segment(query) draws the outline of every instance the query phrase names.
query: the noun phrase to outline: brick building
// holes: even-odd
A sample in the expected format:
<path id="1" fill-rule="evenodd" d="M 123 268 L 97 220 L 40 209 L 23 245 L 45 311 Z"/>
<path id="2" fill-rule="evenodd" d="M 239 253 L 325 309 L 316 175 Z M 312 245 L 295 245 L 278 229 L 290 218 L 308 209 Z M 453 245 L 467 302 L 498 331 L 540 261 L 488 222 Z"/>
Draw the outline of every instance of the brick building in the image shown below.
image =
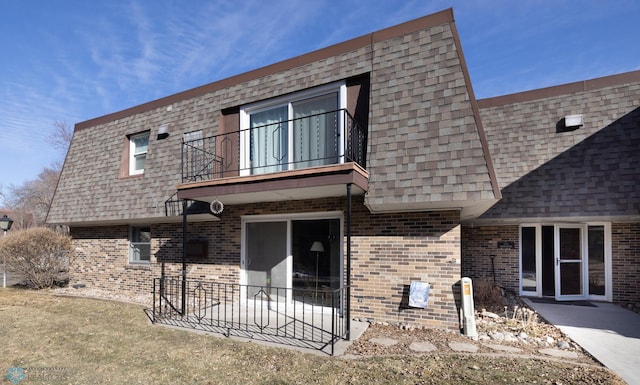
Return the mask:
<path id="1" fill-rule="evenodd" d="M 478 101 L 502 198 L 498 203 L 463 227 L 463 274 L 496 282 L 523 295 L 553 297 L 557 299 L 585 299 L 640 304 L 640 291 L 634 285 L 640 278 L 640 154 L 640 71 L 617 75 Z"/>
<path id="2" fill-rule="evenodd" d="M 47 222 L 69 225 L 76 251 L 73 282 L 101 288 L 142 293 L 154 291 L 154 277 L 172 277 L 253 287 L 338 292 L 354 317 L 458 330 L 458 286 L 461 274 L 488 279 L 528 295 L 563 297 L 577 285 L 561 284 L 578 279 L 580 295 L 613 301 L 638 300 L 638 290 L 629 290 L 628 277 L 637 277 L 639 208 L 637 167 L 638 127 L 640 72 L 484 101 L 475 99 L 451 10 L 446 10 L 285 61 L 77 124 Z M 547 291 L 549 229 L 556 231 L 560 249 L 571 241 L 583 251 L 560 263 L 560 292 Z M 408 287 L 414 280 L 430 283 L 429 306 L 425 309 L 407 306 Z M 590 291 L 585 276 L 603 279 L 604 295 Z M 577 128 L 559 120 L 580 113 L 583 121 Z M 602 265 L 589 263 L 601 245 Z"/>

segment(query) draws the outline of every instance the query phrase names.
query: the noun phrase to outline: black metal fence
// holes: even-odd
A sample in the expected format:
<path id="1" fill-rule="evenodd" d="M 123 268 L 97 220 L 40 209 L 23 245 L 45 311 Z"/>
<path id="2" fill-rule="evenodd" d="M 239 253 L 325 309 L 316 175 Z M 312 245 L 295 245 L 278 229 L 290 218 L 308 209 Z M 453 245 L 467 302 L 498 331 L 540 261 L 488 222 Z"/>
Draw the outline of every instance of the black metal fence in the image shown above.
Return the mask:
<path id="1" fill-rule="evenodd" d="M 320 350 L 333 355 L 336 342 L 341 339 L 349 339 L 350 328 L 348 302 L 350 291 L 349 287 L 319 291 L 304 289 L 283 288 L 190 280 L 184 282 L 178 278 L 154 278 L 152 322 L 158 323 L 248 338 Z"/>
<path id="2" fill-rule="evenodd" d="M 247 174 L 255 174 L 333 164 L 344 162 L 354 162 L 365 168 L 366 161 L 366 132 L 350 114 L 346 109 L 337 110 L 251 128 L 214 136 L 186 141 L 182 143 L 182 181 L 186 183 Z M 257 144 L 256 137 L 261 135 L 268 137 L 269 143 Z M 286 143 L 289 139 L 294 141 L 294 154 L 290 154 Z"/>

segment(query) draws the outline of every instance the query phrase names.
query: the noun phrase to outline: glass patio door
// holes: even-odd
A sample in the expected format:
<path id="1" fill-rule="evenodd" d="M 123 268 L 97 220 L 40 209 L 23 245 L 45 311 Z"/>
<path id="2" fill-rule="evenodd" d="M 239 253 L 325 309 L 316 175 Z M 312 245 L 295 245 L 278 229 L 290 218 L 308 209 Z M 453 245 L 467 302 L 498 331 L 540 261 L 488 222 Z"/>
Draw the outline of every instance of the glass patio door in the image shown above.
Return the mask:
<path id="1" fill-rule="evenodd" d="M 340 219 L 324 219 L 322 220 L 292 220 L 292 243 L 293 265 L 292 285 L 295 299 L 307 303 L 312 303 L 317 306 L 331 306 L 333 292 L 341 287 L 340 241 L 338 241 L 340 233 Z M 338 301 L 336 297 L 336 306 Z"/>
<path id="2" fill-rule="evenodd" d="M 282 305 L 287 304 L 287 311 L 296 311 L 298 305 L 313 306 L 316 310 L 331 306 L 333 298 L 337 307 L 341 303 L 334 293 L 342 287 L 341 222 L 340 218 L 315 217 L 300 215 L 291 218 L 266 219 L 256 218 L 243 224 L 244 234 L 243 249 L 241 261 L 242 272 L 241 279 L 242 288 L 241 297 L 246 300 L 266 301 Z"/>
<path id="3" fill-rule="evenodd" d="M 565 224 L 552 225 L 548 224 L 525 224 L 520 227 L 520 294 L 525 296 L 554 297 L 559 300 L 586 299 L 605 301 L 612 301 L 611 252 L 611 225 L 606 223 L 578 224 Z"/>
<path id="4" fill-rule="evenodd" d="M 584 258 L 582 226 L 558 226 L 556 229 L 555 280 L 556 300 L 566 300 L 585 299 L 584 270 Z"/>
<path id="5" fill-rule="evenodd" d="M 245 268 L 248 286 L 246 295 L 248 300 L 261 295 L 273 296 L 287 296 L 286 290 L 279 290 L 275 288 L 286 288 L 289 274 L 289 270 L 287 262 L 287 222 L 256 222 L 248 223 L 246 228 L 247 246 L 245 260 Z M 263 300 L 266 298 L 258 298 Z"/>
<path id="6" fill-rule="evenodd" d="M 240 175 L 247 176 L 326 165 L 335 164 L 343 161 L 344 151 L 343 115 L 340 111 L 346 108 L 346 88 L 344 84 L 335 83 L 329 85 L 310 89 L 301 92 L 243 106 L 240 110 Z"/>
<path id="7" fill-rule="evenodd" d="M 337 163 L 339 115 L 337 111 L 338 107 L 338 93 L 329 94 L 292 103 L 294 123 L 293 128 L 293 143 L 294 165 L 296 169 Z"/>
<path id="8" fill-rule="evenodd" d="M 262 174 L 286 170 L 286 166 L 289 161 L 288 157 L 289 149 L 289 139 L 288 108 L 286 105 L 251 114 L 250 119 L 250 156 L 251 174 Z"/>

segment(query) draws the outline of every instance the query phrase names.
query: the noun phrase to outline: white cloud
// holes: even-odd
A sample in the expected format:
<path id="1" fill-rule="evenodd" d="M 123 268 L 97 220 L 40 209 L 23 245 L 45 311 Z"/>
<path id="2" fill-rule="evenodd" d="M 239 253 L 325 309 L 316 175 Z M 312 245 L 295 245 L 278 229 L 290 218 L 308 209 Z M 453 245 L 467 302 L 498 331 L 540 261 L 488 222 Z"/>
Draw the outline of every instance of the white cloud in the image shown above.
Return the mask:
<path id="1" fill-rule="evenodd" d="M 342 2 L 282 0 L 265 1 L 255 0 L 224 1 L 114 0 L 106 2 L 80 2 L 72 7 L 63 2 L 55 7 L 30 9 L 29 13 L 19 11 L 20 1 L 3 25 L 8 31 L 0 36 L 5 50 L 0 66 L 0 117 L 0 144 L 10 146 L 20 158 L 34 152 L 45 167 L 58 155 L 51 153 L 44 140 L 57 120 L 76 123 L 263 66 L 454 6 L 454 14 L 476 93 L 481 98 L 640 68 L 635 47 L 640 9 L 635 0 L 618 0 L 615 7 L 606 2 L 591 0 L 560 0 L 549 2 L 526 0 L 420 0 L 392 1 L 346 0 Z M 0 183 L 6 185 L 13 182 L 2 171 Z M 16 159 L 18 164 L 27 164 L 37 157 Z M 35 19 L 24 19 L 30 13 Z"/>

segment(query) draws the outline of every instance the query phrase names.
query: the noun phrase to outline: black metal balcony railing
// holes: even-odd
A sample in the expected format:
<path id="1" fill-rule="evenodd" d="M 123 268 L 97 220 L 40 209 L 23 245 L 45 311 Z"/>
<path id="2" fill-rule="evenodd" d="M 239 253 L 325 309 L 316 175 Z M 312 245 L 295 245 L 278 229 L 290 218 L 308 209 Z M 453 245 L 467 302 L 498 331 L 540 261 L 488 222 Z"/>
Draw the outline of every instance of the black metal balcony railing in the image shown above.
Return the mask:
<path id="1" fill-rule="evenodd" d="M 268 124 L 234 132 L 184 142 L 182 146 L 182 179 L 183 183 L 215 179 L 232 176 L 261 174 L 278 171 L 306 168 L 315 166 L 351 162 L 355 162 L 364 168 L 366 152 L 366 132 L 346 110 L 342 109 L 290 120 Z"/>
<path id="2" fill-rule="evenodd" d="M 231 335 L 321 350 L 333 356 L 335 343 L 341 339 L 349 339 L 348 302 L 350 292 L 348 287 L 332 290 L 317 291 L 305 289 L 282 288 L 187 280 L 185 286 L 180 278 L 154 278 L 152 322 L 224 334 L 226 337 Z"/>

